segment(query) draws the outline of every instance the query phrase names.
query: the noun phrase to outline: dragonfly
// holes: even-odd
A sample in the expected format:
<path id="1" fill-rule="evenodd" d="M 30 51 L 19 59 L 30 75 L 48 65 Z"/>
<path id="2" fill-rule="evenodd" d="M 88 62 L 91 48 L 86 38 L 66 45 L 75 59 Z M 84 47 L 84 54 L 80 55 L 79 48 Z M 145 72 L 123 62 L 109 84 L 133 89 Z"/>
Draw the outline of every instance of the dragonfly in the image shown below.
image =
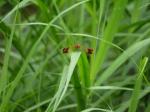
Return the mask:
<path id="1" fill-rule="evenodd" d="M 75 44 L 74 46 L 70 47 L 66 47 L 62 49 L 62 52 L 65 54 L 71 52 L 72 50 L 75 51 L 79 51 L 84 52 L 82 51 L 87 52 L 85 53 L 90 55 L 93 54 L 94 49 L 92 48 L 85 48 L 79 44 Z"/>

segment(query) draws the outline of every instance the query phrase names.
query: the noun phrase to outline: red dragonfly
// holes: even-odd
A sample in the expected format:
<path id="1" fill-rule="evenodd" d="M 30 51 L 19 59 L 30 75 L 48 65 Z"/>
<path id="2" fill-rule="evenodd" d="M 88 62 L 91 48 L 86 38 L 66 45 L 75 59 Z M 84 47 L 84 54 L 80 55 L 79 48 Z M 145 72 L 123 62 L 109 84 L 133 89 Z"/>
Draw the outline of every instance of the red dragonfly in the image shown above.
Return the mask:
<path id="1" fill-rule="evenodd" d="M 93 54 L 94 49 L 92 48 L 86 48 L 86 50 L 83 50 L 88 54 Z M 73 49 L 78 50 L 82 50 L 81 47 L 81 45 L 79 44 L 77 44 L 73 46 Z M 63 50 L 63 53 L 68 53 L 70 48 L 68 47 L 64 47 L 66 48 L 63 48 L 62 52 Z"/>

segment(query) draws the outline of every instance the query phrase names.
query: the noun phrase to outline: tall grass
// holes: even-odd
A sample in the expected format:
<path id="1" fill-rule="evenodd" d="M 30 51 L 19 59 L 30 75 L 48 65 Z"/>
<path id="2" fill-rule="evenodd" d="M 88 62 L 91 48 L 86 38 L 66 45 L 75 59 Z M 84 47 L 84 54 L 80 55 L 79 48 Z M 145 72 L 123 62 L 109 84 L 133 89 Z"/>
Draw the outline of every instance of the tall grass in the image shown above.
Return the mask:
<path id="1" fill-rule="evenodd" d="M 127 111 L 131 112 L 142 111 L 149 112 L 149 101 L 150 97 L 149 78 L 150 69 L 149 60 L 150 52 L 149 48 L 150 42 L 149 36 L 150 32 L 149 15 L 150 10 L 149 7 L 150 0 L 134 0 L 130 1 L 126 0 L 74 0 L 67 1 L 65 0 L 52 0 L 48 1 L 38 0 L 28 0 L 16 1 L 18 0 L 6 1 L 2 0 L 0 3 L 0 81 L 0 112 L 53 112 L 57 111 L 64 112 L 89 112 L 93 111 L 108 112 L 123 112 Z M 63 48 L 69 48 L 67 53 L 63 52 Z M 88 49 L 94 49 L 91 54 Z M 80 45 L 77 49 L 76 45 Z"/>

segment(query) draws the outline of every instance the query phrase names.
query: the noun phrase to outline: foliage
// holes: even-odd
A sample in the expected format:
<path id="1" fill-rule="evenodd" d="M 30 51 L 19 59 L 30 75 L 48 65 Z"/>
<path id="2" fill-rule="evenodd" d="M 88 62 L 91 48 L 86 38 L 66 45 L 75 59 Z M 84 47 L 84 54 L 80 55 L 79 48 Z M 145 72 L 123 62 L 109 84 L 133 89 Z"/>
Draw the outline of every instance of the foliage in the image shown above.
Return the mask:
<path id="1" fill-rule="evenodd" d="M 53 112 L 57 111 L 64 112 L 89 112 L 93 111 L 108 112 L 149 112 L 150 106 L 150 80 L 149 76 L 150 72 L 150 65 L 149 61 L 150 51 L 149 47 L 150 43 L 149 33 L 150 35 L 150 7 L 150 0 L 68 0 L 1 0 L 0 3 L 0 112 Z"/>

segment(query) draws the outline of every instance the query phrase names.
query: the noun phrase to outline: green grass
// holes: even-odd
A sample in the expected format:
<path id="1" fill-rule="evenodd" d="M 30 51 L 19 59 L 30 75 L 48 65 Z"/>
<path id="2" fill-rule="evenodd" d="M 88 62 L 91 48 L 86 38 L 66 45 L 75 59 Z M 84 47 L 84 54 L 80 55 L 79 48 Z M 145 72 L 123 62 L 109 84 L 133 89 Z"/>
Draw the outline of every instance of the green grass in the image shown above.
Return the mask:
<path id="1" fill-rule="evenodd" d="M 150 36 L 149 38 L 150 31 L 149 0 L 95 0 L 31 0 L 15 0 L 9 1 L 1 0 L 0 3 L 0 112 L 82 112 L 127 112 L 142 112 L 140 111 L 149 112 L 150 106 L 149 102 L 150 98 L 150 78 L 149 80 L 150 66 L 149 60 L 150 52 Z M 63 48 L 67 47 L 69 47 L 68 53 L 63 53 Z M 87 51 L 89 48 L 93 49 L 93 53 L 88 55 Z M 74 48 L 78 43 L 81 48 Z"/>
<path id="2" fill-rule="evenodd" d="M 140 63 L 139 69 L 139 73 L 135 83 L 135 85 L 131 100 L 131 104 L 129 108 L 129 112 L 135 112 L 137 108 L 138 102 L 139 93 L 141 92 L 142 81 L 143 77 L 142 75 L 146 66 L 147 62 L 148 62 L 148 58 L 146 56 Z"/>

